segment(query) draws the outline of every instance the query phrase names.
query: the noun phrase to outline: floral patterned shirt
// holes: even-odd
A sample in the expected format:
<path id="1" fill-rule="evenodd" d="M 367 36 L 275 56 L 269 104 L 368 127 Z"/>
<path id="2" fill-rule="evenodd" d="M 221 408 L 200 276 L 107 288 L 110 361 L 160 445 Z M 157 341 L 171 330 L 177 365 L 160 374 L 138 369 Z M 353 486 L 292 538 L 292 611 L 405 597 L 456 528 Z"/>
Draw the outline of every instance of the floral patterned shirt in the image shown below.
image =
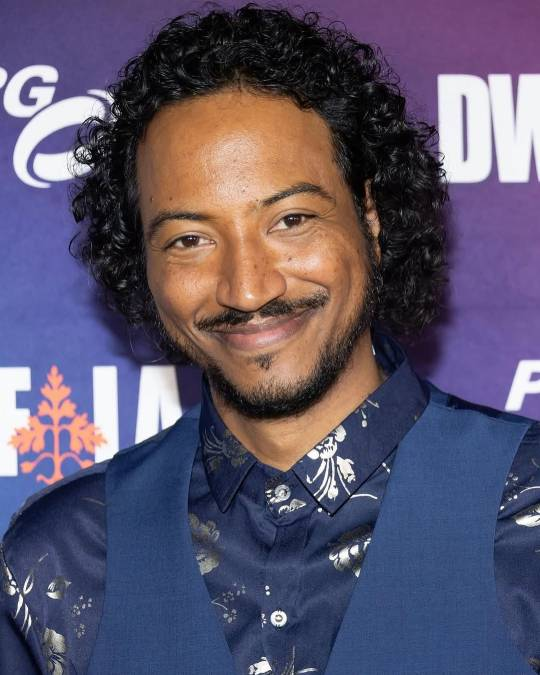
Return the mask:
<path id="1" fill-rule="evenodd" d="M 323 672 L 369 545 L 398 445 L 426 406 L 430 388 L 416 377 L 400 347 L 391 339 L 376 335 L 376 359 L 388 376 L 381 386 L 302 457 L 290 470 L 283 472 L 259 462 L 227 429 L 213 404 L 207 382 L 203 379 L 199 445 L 190 481 L 189 514 L 194 553 L 240 675 L 288 675 Z M 0 593 L 0 672 L 12 675 L 36 673 L 86 673 L 103 607 L 106 558 L 104 473 L 86 469 L 31 497 L 5 535 L 1 559 L 4 589 Z M 497 588 L 502 611 L 511 635 L 532 666 L 540 670 L 540 511 L 537 494 L 540 489 L 540 423 L 531 427 L 516 454 L 501 503 L 494 546 Z M 449 405 L 474 408 L 472 404 L 450 397 Z"/>

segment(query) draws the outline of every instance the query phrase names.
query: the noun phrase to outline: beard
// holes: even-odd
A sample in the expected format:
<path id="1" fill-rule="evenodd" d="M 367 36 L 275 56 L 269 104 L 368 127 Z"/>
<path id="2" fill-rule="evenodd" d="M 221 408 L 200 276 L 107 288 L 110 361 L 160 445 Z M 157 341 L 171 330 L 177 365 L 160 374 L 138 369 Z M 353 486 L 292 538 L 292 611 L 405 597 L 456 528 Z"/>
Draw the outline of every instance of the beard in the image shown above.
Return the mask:
<path id="1" fill-rule="evenodd" d="M 376 313 L 382 281 L 376 258 L 373 240 L 366 234 L 367 249 L 366 282 L 361 303 L 355 307 L 348 322 L 340 333 L 331 335 L 320 348 L 309 373 L 305 376 L 292 381 L 284 381 L 271 377 L 264 382 L 256 381 L 251 389 L 242 388 L 234 384 L 226 375 L 217 362 L 187 345 L 179 344 L 167 331 L 154 305 L 153 327 L 158 339 L 158 345 L 172 363 L 190 363 L 201 367 L 207 379 L 226 405 L 238 411 L 242 416 L 254 419 L 280 419 L 300 414 L 322 399 L 330 387 L 334 385 L 345 370 L 359 338 L 370 328 Z M 323 306 L 330 300 L 326 291 L 319 291 L 311 296 L 295 302 L 278 299 L 271 301 L 258 311 L 249 313 L 231 309 L 211 319 L 200 321 L 194 325 L 201 330 L 211 330 L 219 326 L 246 324 L 256 315 L 263 317 L 275 317 L 290 314 L 301 309 L 312 309 Z M 263 370 L 269 371 L 274 358 L 272 354 L 262 354 L 251 359 Z"/>

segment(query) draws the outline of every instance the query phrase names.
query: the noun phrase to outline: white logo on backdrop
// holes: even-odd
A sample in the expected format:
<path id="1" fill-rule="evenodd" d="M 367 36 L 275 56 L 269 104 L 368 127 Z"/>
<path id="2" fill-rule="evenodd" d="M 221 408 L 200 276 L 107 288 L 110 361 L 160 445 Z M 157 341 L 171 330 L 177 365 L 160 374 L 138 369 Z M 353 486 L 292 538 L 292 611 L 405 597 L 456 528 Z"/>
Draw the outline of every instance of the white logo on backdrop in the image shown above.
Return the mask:
<path id="1" fill-rule="evenodd" d="M 530 181 L 532 155 L 534 150 L 537 179 L 540 180 L 540 74 L 521 74 L 515 84 L 515 96 L 511 74 L 489 74 L 486 81 L 480 77 L 468 74 L 445 74 L 438 76 L 438 121 L 441 150 L 445 157 L 445 166 L 450 182 L 475 183 L 487 179 L 495 162 L 500 183 L 525 183 Z"/>
<path id="2" fill-rule="evenodd" d="M 134 435 L 134 442 L 138 443 L 155 434 L 160 430 L 172 425 L 183 414 L 177 376 L 175 367 L 171 365 L 141 367 L 140 371 L 138 397 Z M 0 477 L 13 477 L 19 475 L 19 461 L 16 447 L 10 442 L 16 429 L 25 426 L 36 411 L 17 406 L 17 393 L 32 391 L 32 373 L 30 367 L 0 367 Z M 93 421 L 107 441 L 95 449 L 95 462 L 111 458 L 119 450 L 119 410 L 118 375 L 117 366 L 94 366 L 93 371 Z M 44 449 L 42 445 L 31 449 L 35 451 Z M 34 383 L 35 388 L 39 388 L 39 383 Z M 38 422 L 34 416 L 34 425 Z M 38 410 L 37 417 L 41 415 Z"/>
<path id="3" fill-rule="evenodd" d="M 531 161 L 534 152 L 537 176 L 540 181 L 540 74 L 521 74 L 517 80 L 514 93 L 512 78 L 510 74 L 490 74 L 486 80 L 478 76 L 467 74 L 440 74 L 438 78 L 438 97 L 440 148 L 445 157 L 445 166 L 450 182 L 476 183 L 487 179 L 496 163 L 499 180 L 504 183 L 524 183 L 530 181 Z M 57 131 L 79 124 L 92 115 L 104 117 L 111 99 L 103 89 L 88 89 L 86 94 L 53 102 L 59 75 L 57 69 L 49 65 L 30 65 L 9 76 L 7 71 L 0 67 L 0 90 L 4 87 L 3 103 L 6 113 L 16 118 L 30 118 L 16 141 L 13 153 L 13 168 L 19 179 L 27 185 L 39 188 L 48 188 L 52 182 L 70 180 L 75 172 L 82 175 L 86 169 L 75 162 L 71 151 L 56 153 L 43 153 L 36 150 L 42 141 Z M 21 96 L 30 79 L 38 79 L 42 84 L 30 86 L 26 103 Z"/>
<path id="4" fill-rule="evenodd" d="M 49 65 L 30 65 L 18 71 L 10 77 L 5 69 L 0 67 L 0 91 L 4 86 L 3 105 L 6 113 L 17 118 L 29 118 L 18 137 L 13 152 L 13 168 L 18 178 L 27 185 L 38 188 L 49 188 L 52 182 L 70 180 L 75 175 L 82 175 L 87 171 L 87 167 L 82 166 L 75 161 L 71 150 L 58 153 L 43 153 L 36 150 L 41 142 L 56 132 L 69 127 L 79 125 L 88 117 L 93 116 L 105 117 L 111 97 L 102 89 L 88 89 L 85 95 L 72 97 L 53 102 L 59 75 L 57 69 Z M 31 86 L 27 96 L 28 102 L 24 102 L 21 97 L 23 90 L 31 79 L 39 79 L 42 84 Z"/>

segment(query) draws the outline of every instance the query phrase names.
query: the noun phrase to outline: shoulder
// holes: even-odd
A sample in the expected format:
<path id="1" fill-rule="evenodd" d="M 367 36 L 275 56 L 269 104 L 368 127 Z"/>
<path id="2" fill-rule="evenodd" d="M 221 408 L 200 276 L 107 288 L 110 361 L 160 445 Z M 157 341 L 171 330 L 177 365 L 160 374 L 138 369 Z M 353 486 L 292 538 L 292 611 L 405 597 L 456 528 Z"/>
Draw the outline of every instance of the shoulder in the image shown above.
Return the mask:
<path id="1" fill-rule="evenodd" d="M 516 425 L 522 427 L 526 436 L 530 434 L 534 437 L 540 438 L 540 422 L 534 420 L 530 418 L 476 403 L 467 400 L 450 393 L 442 391 L 430 382 L 424 381 L 423 384 L 428 389 L 430 403 L 450 411 L 452 411 L 498 423 Z"/>
<path id="2" fill-rule="evenodd" d="M 175 424 L 140 442 L 122 449 L 112 458 L 76 472 L 30 496 L 12 517 L 8 528 L 3 538 L 4 551 L 29 550 L 41 545 L 46 541 L 51 544 L 61 536 L 64 540 L 71 538 L 75 541 L 86 535 L 99 521 L 99 528 L 104 529 L 106 498 L 106 478 L 109 468 L 121 458 L 128 456 L 138 461 L 145 454 L 152 453 L 179 426 L 180 419 Z M 183 417 L 197 421 L 198 408 L 188 410 Z"/>
<path id="3" fill-rule="evenodd" d="M 12 517 L 8 528 L 4 536 L 4 544 L 7 545 L 16 540 L 24 539 L 41 538 L 45 532 L 54 532 L 58 527 L 58 523 L 62 522 L 64 526 L 77 515 L 78 510 L 85 510 L 89 504 L 104 506 L 105 500 L 105 472 L 110 459 L 77 472 L 31 495 Z"/>
<path id="4" fill-rule="evenodd" d="M 78 513 L 92 508 L 87 505 L 105 506 L 105 484 L 107 472 L 110 466 L 116 462 L 118 457 L 129 455 L 136 456 L 141 453 L 153 452 L 179 424 L 179 420 L 175 424 L 140 442 L 122 449 L 111 459 L 100 462 L 76 472 L 53 484 L 31 495 L 11 518 L 9 526 L 4 536 L 4 543 L 24 536 L 34 536 L 41 532 L 51 532 L 58 528 L 58 523 L 62 523 L 63 529 L 67 526 L 75 527 Z M 195 418 L 191 409 L 184 417 Z"/>
<path id="5" fill-rule="evenodd" d="M 40 647 L 52 639 L 58 650 L 60 663 L 77 648 L 71 648 L 73 628 L 72 621 L 81 604 L 78 599 L 84 598 L 86 624 L 93 625 L 99 613 L 105 572 L 106 548 L 106 527 L 104 478 L 107 462 L 103 462 L 73 474 L 29 497 L 12 519 L 0 547 L 0 564 L 5 594 L 3 598 L 4 618 L 9 614 L 12 624 L 39 662 L 44 657 Z M 46 666 L 51 670 L 51 662 Z"/>
<path id="6" fill-rule="evenodd" d="M 157 451 L 177 424 L 144 441 L 121 450 L 113 458 L 77 472 L 30 496 L 14 515 L 0 545 L 0 578 L 5 591 L 0 598 L 0 622 L 8 616 L 27 643 L 38 646 L 34 649 L 36 660 L 42 659 L 41 646 L 49 639 L 56 640 L 62 662 L 69 657 L 76 666 L 78 672 L 86 672 L 87 647 L 92 644 L 100 619 L 104 598 L 107 550 L 107 494 L 111 467 L 118 467 L 113 471 L 120 480 L 130 480 L 130 475 L 116 469 L 125 465 L 121 458 L 131 457 L 133 466 L 141 463 L 144 457 Z"/>
<path id="7" fill-rule="evenodd" d="M 540 422 L 520 415 L 477 404 L 440 390 L 430 383 L 425 384 L 429 388 L 430 402 L 458 415 L 463 415 L 492 423 L 495 435 L 499 431 L 498 426 L 510 427 L 513 446 L 515 450 L 510 468 L 507 475 L 501 502 L 498 519 L 502 520 L 521 512 L 535 517 L 535 524 L 540 524 L 540 509 L 537 504 L 540 487 Z M 531 514 L 527 513 L 530 508 L 534 509 Z"/>
<path id="8" fill-rule="evenodd" d="M 105 472 L 108 462 L 103 462 L 77 472 L 29 497 L 13 517 L 0 545 L 4 558 L 4 571 L 9 568 L 11 575 L 23 593 L 32 586 L 33 590 L 27 601 L 36 614 L 42 615 L 41 605 L 46 601 L 47 588 L 52 580 L 65 577 L 71 580 L 77 577 L 87 577 L 93 565 L 95 573 L 104 565 L 106 547 Z"/>

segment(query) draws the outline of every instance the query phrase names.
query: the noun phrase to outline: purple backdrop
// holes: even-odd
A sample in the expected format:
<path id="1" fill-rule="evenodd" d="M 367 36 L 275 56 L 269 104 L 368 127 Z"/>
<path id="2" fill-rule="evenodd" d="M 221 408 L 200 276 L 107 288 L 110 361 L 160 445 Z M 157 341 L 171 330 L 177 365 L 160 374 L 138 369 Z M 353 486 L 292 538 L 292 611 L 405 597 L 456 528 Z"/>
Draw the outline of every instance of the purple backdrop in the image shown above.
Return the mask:
<path id="1" fill-rule="evenodd" d="M 31 0 L 21 0 L 3 6 L 0 48 L 0 195 L 2 207 L 0 282 L 2 308 L 0 347 L 0 533 L 26 496 L 61 476 L 97 461 L 169 424 L 198 398 L 198 377 L 194 368 L 174 369 L 153 358 L 138 335 L 128 330 L 97 303 L 92 282 L 66 251 L 74 229 L 68 208 L 66 156 L 77 123 L 106 104 L 102 91 L 128 57 L 141 50 L 150 35 L 169 18 L 199 5 L 165 0 L 89 3 L 78 0 L 55 7 Z M 311 7 L 345 23 L 360 39 L 378 44 L 400 76 L 413 112 L 439 126 L 450 179 L 451 284 L 444 320 L 410 349 L 418 369 L 441 387 L 478 402 L 540 418 L 540 316 L 538 186 L 540 171 L 540 73 L 537 29 L 540 24 L 540 5 L 534 0 L 512 4 L 498 0 L 433 2 L 426 0 L 394 0 L 384 3 L 324 0 Z"/>

